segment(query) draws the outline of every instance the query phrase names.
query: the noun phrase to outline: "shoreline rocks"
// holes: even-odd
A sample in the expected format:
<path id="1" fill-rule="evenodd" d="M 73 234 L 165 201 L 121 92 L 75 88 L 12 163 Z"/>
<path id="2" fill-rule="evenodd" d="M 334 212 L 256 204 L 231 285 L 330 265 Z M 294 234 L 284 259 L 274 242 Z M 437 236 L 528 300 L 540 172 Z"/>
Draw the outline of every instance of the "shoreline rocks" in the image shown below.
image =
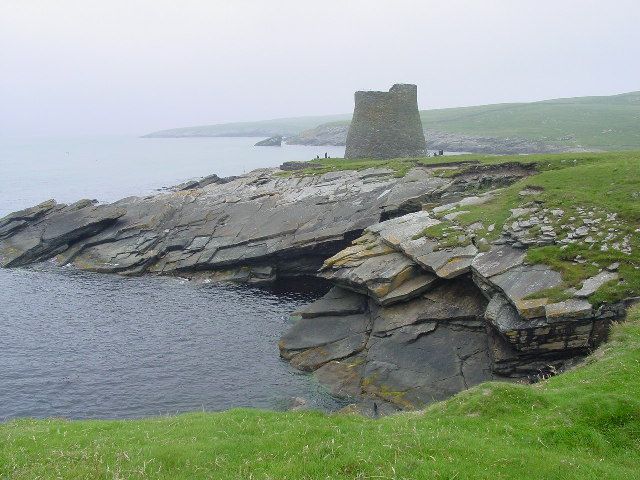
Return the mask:
<path id="1" fill-rule="evenodd" d="M 605 339 L 611 321 L 624 315 L 624 305 L 613 305 L 596 310 L 585 297 L 607 282 L 618 278 L 617 273 L 606 271 L 585 281 L 575 297 L 564 301 L 551 301 L 543 293 L 562 284 L 561 274 L 544 265 L 529 265 L 524 250 L 505 244 L 492 245 L 482 253 L 473 245 L 462 247 L 440 245 L 440 239 L 419 236 L 424 229 L 440 223 L 433 211 L 446 212 L 445 206 L 401 216 L 372 225 L 348 247 L 325 261 L 320 275 L 342 288 L 368 299 L 367 310 L 343 319 L 359 336 L 349 340 L 309 335 L 326 322 L 331 326 L 325 333 L 336 331 L 334 311 L 321 312 L 329 302 L 330 295 L 309 306 L 315 316 L 292 326 L 296 343 L 288 333 L 280 341 L 281 355 L 294 366 L 309 371 L 320 371 L 317 379 L 327 384 L 330 391 L 360 402 L 378 399 L 402 409 L 419 408 L 487 380 L 534 380 L 572 366 Z M 307 348 L 302 347 L 301 338 L 312 342 Z M 393 295 L 393 301 L 384 301 L 401 289 L 404 295 Z M 456 204 L 480 202 L 469 198 Z"/>
<path id="2" fill-rule="evenodd" d="M 280 147 L 282 143 L 282 136 L 274 136 L 269 138 L 268 138 L 258 142 L 253 145 L 255 146 L 273 146 Z"/>
<path id="3" fill-rule="evenodd" d="M 514 174 L 510 167 L 474 172 L 464 177 L 444 178 L 435 176 L 427 168 L 414 168 L 399 179 L 391 169 L 372 168 L 359 171 L 339 171 L 309 176 L 283 176 L 279 169 L 260 169 L 239 177 L 220 178 L 212 175 L 199 181 L 184 183 L 171 190 L 144 197 L 131 197 L 106 205 L 95 206 L 90 200 L 67 206 L 50 201 L 36 207 L 12 214 L 0 220 L 0 266 L 6 267 L 54 258 L 61 265 L 70 263 L 83 270 L 134 275 L 146 273 L 206 277 L 216 281 L 235 281 L 243 283 L 270 283 L 277 279 L 309 275 L 314 276 L 325 260 L 343 249 L 366 228 L 383 220 L 418 211 L 424 203 L 452 197 L 469 188 L 504 184 L 531 172 L 524 171 Z"/>
<path id="4" fill-rule="evenodd" d="M 448 245 L 445 239 L 425 236 L 425 229 L 439 225 L 453 210 L 490 201 L 497 189 L 536 172 L 529 164 L 470 165 L 461 173 L 449 178 L 434 176 L 434 169 L 417 167 L 398 179 L 390 169 L 372 168 L 359 171 L 338 171 L 309 176 L 290 176 L 278 169 L 260 169 L 239 177 L 221 179 L 214 175 L 147 197 L 130 197 L 105 206 L 86 199 L 67 206 L 51 200 L 0 219 L 0 267 L 13 267 L 50 259 L 86 270 L 132 275 L 149 274 L 177 275 L 211 281 L 231 281 L 250 284 L 269 284 L 282 279 L 321 278 L 333 286 L 323 298 L 293 314 L 294 324 L 279 342 L 280 354 L 299 370 L 313 372 L 332 394 L 353 399 L 356 411 L 369 412 L 373 401 L 385 412 L 420 407 L 486 380 L 531 380 L 574 364 L 606 338 L 609 324 L 624 315 L 626 303 L 593 307 L 586 298 L 600 286 L 619 278 L 615 264 L 586 280 L 563 301 L 550 300 L 546 292 L 561 285 L 561 275 L 547 266 L 526 264 L 525 241 L 537 246 L 538 237 L 533 236 L 535 210 L 518 208 L 499 241 L 479 247 L 472 243 Z M 543 212 L 561 218 L 561 211 Z"/>

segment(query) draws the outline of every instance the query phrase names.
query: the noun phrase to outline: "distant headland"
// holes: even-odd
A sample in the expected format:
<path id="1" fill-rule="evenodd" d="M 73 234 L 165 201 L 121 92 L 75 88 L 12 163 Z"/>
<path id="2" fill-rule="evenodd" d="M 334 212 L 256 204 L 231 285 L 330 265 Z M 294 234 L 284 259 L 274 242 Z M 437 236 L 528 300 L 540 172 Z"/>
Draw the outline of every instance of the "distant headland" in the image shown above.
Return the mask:
<path id="1" fill-rule="evenodd" d="M 428 110 L 420 110 L 420 116 L 424 129 L 427 148 L 433 150 L 496 154 L 555 153 L 575 151 L 603 151 L 640 149 L 640 131 L 637 120 L 640 115 L 640 91 L 615 95 L 566 98 L 527 103 L 510 103 Z M 345 145 L 352 114 L 341 114 L 325 116 L 307 116 L 249 122 L 230 123 L 179 128 L 148 133 L 144 138 L 235 137 L 268 137 L 283 136 L 286 144 L 311 145 Z"/>

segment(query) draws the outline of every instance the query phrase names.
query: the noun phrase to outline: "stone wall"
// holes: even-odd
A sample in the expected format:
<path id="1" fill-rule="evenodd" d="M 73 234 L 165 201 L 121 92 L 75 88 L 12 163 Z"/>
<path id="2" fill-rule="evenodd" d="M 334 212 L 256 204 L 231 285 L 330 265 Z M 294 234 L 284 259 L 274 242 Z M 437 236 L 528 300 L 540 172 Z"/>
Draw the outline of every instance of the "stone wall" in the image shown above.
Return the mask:
<path id="1" fill-rule="evenodd" d="M 359 91 L 355 93 L 355 107 L 352 121 L 348 132 L 345 153 L 345 158 L 387 158 L 421 156 L 425 155 L 426 151 L 425 139 L 417 104 L 417 86 L 409 84 L 395 84 L 388 92 L 370 91 Z"/>

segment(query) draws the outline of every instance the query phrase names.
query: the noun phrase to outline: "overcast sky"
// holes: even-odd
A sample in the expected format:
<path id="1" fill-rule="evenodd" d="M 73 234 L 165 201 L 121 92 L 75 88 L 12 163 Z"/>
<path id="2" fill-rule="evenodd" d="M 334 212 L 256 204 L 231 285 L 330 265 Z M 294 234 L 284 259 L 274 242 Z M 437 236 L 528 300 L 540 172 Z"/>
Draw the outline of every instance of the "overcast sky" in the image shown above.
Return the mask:
<path id="1" fill-rule="evenodd" d="M 640 90 L 640 0 L 271 0 L 75 0 L 0 0 L 0 135 L 63 135 L 113 133 L 141 134 L 163 128 L 317 114 L 345 113 L 352 110 L 354 90 L 385 90 L 397 82 L 418 83 L 420 109 L 591 95 L 604 95 Z"/>

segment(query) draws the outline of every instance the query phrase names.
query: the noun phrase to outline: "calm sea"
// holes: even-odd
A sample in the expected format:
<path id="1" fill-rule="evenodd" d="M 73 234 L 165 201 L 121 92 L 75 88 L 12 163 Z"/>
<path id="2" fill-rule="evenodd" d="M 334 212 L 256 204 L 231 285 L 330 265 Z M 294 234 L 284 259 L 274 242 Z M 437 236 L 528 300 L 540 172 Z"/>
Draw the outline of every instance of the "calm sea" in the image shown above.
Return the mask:
<path id="1" fill-rule="evenodd" d="M 286 408 L 292 396 L 304 397 L 315 408 L 334 409 L 340 405 L 308 376 L 298 373 L 278 357 L 277 340 L 288 327 L 288 313 L 313 299 L 315 294 L 269 291 L 243 287 L 195 285 L 179 278 L 149 277 L 133 278 L 87 273 L 46 263 L 24 269 L 0 270 L 0 420 L 17 417 L 119 418 L 157 415 L 196 410 L 218 410 L 241 406 L 279 409 Z M 106 202 L 132 195 L 144 194 L 194 178 L 215 173 L 221 176 L 236 175 L 256 168 L 276 166 L 286 160 L 307 160 L 319 155 L 343 156 L 343 147 L 252 147 L 258 138 L 145 139 L 130 137 L 75 138 L 0 140 L 0 216 L 54 198 L 67 203 L 86 197 Z"/>

